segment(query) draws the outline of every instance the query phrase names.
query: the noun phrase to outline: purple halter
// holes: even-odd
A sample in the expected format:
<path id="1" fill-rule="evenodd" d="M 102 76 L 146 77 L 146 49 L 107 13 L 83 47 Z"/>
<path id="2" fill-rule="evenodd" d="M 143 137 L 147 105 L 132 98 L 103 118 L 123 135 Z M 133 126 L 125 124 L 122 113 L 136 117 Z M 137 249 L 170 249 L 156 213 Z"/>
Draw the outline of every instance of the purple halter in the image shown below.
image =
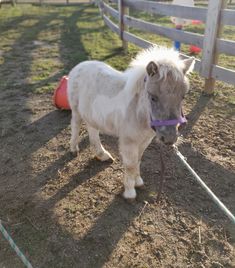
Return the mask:
<path id="1" fill-rule="evenodd" d="M 181 115 L 178 119 L 166 120 L 152 120 L 152 117 L 151 120 L 151 127 L 170 126 L 176 126 L 177 124 L 181 125 L 187 122 L 187 120 L 185 116 L 184 115 L 183 110 L 181 111 Z M 147 80 L 147 76 L 145 76 L 144 81 L 145 83 Z"/>
<path id="2" fill-rule="evenodd" d="M 169 126 L 180 124 L 180 125 L 186 123 L 187 121 L 186 117 L 183 114 L 179 117 L 181 118 L 170 120 L 152 120 L 151 118 L 151 127 Z"/>

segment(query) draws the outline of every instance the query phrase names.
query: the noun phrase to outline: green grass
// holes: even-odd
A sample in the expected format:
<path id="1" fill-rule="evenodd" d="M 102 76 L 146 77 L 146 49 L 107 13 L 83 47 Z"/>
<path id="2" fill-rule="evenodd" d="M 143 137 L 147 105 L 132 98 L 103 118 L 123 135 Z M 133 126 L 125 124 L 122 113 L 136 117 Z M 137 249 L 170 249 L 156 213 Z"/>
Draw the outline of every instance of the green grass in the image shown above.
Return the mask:
<path id="1" fill-rule="evenodd" d="M 104 24 L 97 8 L 87 5 L 82 5 L 74 7 L 57 7 L 53 6 L 37 7 L 30 5 L 19 5 L 15 7 L 2 6 L 0 17 L 0 30 L 1 34 L 0 49 L 0 80 L 5 82 L 0 84 L 0 90 L 5 90 L 12 87 L 12 85 L 18 86 L 23 84 L 26 90 L 34 92 L 47 92 L 53 90 L 62 75 L 66 75 L 73 66 L 84 60 L 93 59 L 104 61 L 121 70 L 126 68 L 131 57 L 137 52 L 138 48 L 131 46 L 128 55 L 124 54 L 121 48 L 121 42 L 118 37 L 109 30 Z"/>

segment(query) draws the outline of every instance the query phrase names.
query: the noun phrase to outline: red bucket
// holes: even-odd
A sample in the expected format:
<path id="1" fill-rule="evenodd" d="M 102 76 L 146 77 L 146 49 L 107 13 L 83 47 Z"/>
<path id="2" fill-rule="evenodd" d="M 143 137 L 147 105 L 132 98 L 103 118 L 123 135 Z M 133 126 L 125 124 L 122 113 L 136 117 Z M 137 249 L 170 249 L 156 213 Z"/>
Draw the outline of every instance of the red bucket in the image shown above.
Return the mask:
<path id="1" fill-rule="evenodd" d="M 68 76 L 63 76 L 57 88 L 55 89 L 53 97 L 53 102 L 55 106 L 59 109 L 71 110 L 68 100 L 67 91 L 67 88 Z"/>

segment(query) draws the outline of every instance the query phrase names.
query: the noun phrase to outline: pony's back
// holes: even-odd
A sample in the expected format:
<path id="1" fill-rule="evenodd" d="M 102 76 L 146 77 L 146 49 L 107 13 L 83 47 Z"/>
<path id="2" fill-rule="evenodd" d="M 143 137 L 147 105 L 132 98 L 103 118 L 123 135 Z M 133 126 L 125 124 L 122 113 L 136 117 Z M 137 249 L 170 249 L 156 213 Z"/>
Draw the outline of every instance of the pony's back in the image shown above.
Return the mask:
<path id="1" fill-rule="evenodd" d="M 102 62 L 96 61 L 86 61 L 79 64 L 73 68 L 69 74 L 68 85 L 68 94 L 69 100 L 71 107 L 77 106 L 79 99 L 80 105 L 86 105 L 90 106 L 96 97 L 101 95 L 106 96 L 110 98 L 114 97 L 123 89 L 126 82 L 126 77 L 123 73 L 118 71 L 114 69 L 108 65 Z"/>

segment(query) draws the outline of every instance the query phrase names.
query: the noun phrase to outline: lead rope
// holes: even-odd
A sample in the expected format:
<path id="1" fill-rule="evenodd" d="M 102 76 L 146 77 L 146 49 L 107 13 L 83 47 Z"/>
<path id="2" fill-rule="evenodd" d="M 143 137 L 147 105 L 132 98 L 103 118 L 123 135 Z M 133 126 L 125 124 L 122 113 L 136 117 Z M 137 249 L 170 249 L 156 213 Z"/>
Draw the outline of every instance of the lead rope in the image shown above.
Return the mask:
<path id="1" fill-rule="evenodd" d="M 163 150 L 163 146 L 164 145 L 160 144 L 160 183 L 157 196 L 156 201 L 156 203 L 158 203 L 160 199 L 163 187 L 164 181 L 165 168 L 164 159 Z M 181 111 L 181 116 L 185 118 L 184 113 L 182 108 Z M 174 148 L 175 153 L 178 149 L 175 145 Z M 188 122 L 186 122 L 180 125 L 184 125 Z"/>
<path id="2" fill-rule="evenodd" d="M 163 145 L 160 144 L 160 183 L 157 196 L 156 201 L 156 203 L 158 203 L 160 199 L 163 187 L 164 181 L 165 166 L 164 162 L 163 149 Z"/>

